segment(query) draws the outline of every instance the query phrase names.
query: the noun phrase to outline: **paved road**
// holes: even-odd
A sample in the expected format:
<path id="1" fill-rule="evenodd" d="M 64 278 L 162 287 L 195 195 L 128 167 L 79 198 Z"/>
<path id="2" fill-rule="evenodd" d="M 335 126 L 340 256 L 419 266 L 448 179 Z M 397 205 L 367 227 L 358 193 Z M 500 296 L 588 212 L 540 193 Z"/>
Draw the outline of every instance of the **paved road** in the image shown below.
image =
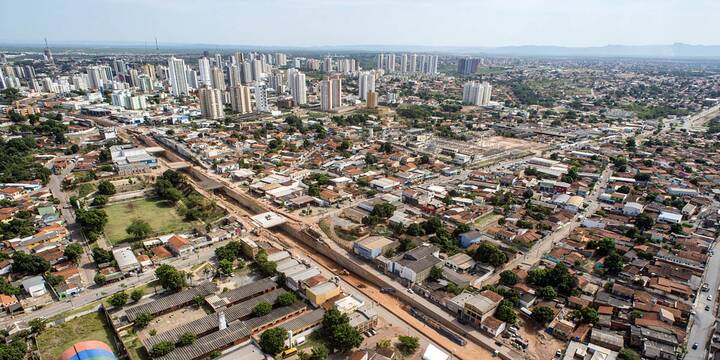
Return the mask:
<path id="1" fill-rule="evenodd" d="M 709 290 L 706 292 L 699 291 L 693 306 L 696 315 L 691 315 L 692 324 L 688 336 L 687 353 L 684 360 L 703 360 L 707 359 L 707 351 L 715 323 L 718 321 L 716 317 L 718 308 L 717 298 L 720 285 L 720 254 L 716 254 L 718 253 L 717 239 L 710 247 L 714 254 L 710 256 L 707 263 L 703 281 L 708 284 Z M 694 343 L 698 344 L 698 349 L 691 349 Z M 715 211 L 717 203 L 710 208 Z M 712 300 L 707 299 L 708 295 L 712 296 Z M 709 310 L 705 310 L 705 306 L 709 306 Z"/>

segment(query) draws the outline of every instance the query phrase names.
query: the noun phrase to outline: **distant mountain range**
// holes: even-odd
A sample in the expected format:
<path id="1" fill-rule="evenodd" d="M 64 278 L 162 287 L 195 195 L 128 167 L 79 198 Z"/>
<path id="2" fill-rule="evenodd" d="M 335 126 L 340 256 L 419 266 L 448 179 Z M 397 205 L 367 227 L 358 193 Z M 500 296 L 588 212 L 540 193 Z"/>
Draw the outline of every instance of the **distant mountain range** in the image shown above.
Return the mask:
<path id="1" fill-rule="evenodd" d="M 720 59 L 720 45 L 695 45 L 680 43 L 665 45 L 611 45 L 592 47 L 577 47 L 530 45 L 491 47 L 448 46 L 375 45 L 291 46 L 264 46 L 242 45 L 165 43 L 160 42 L 159 47 L 161 52 L 174 51 L 183 52 L 229 50 L 240 50 L 277 51 L 282 50 L 309 53 L 314 52 L 326 53 L 347 52 L 426 52 L 474 56 L 490 55 L 505 56 L 562 57 L 625 57 L 648 58 L 697 58 Z M 102 49 L 106 51 L 113 49 L 118 49 L 126 52 L 133 49 L 143 52 L 154 52 L 154 43 L 120 42 L 54 42 L 50 48 L 63 49 Z M 5 43 L 0 40 L 0 49 L 14 50 L 25 49 L 35 49 L 45 47 L 40 44 Z"/>

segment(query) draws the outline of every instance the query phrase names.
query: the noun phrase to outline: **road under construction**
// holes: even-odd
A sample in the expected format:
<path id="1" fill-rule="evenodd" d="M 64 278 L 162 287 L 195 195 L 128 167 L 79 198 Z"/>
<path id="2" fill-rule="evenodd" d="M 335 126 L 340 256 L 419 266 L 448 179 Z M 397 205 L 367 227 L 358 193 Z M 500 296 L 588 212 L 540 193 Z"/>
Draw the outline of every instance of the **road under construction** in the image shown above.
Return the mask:
<path id="1" fill-rule="evenodd" d="M 207 174 L 201 167 L 189 163 L 179 168 L 188 175 L 190 182 L 202 195 L 212 199 L 242 223 L 244 227 L 258 234 L 283 245 L 295 253 L 302 254 L 336 275 L 341 276 L 346 282 L 393 314 L 457 358 L 464 359 L 484 359 L 496 356 L 505 359 L 520 359 L 529 356 L 513 349 L 495 344 L 492 338 L 480 335 L 474 330 L 471 336 L 468 331 L 457 323 L 448 321 L 447 314 L 442 315 L 428 308 L 400 289 L 393 294 L 384 293 L 379 290 L 384 287 L 399 287 L 397 283 L 389 282 L 373 273 L 333 247 L 332 242 L 321 233 L 291 215 L 283 214 L 286 220 L 283 224 L 266 230 L 250 221 L 250 216 L 275 210 L 263 204 L 257 199 L 237 189 L 224 179 Z M 469 339 L 463 347 L 421 321 L 409 312 L 412 307 L 451 330 Z M 161 146 L 166 149 L 161 155 L 170 163 L 178 163 L 186 160 L 172 150 L 155 141 L 148 136 L 136 134 L 146 146 Z"/>

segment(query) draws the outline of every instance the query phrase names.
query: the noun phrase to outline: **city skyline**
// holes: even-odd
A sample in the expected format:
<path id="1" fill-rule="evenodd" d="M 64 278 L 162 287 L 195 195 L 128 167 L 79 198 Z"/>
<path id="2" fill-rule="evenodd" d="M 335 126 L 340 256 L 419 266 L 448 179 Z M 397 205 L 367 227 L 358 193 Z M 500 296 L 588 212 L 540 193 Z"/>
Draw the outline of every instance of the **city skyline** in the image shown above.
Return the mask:
<path id="1" fill-rule="evenodd" d="M 213 0 L 209 2 L 117 0 L 98 1 L 74 0 L 60 8 L 48 0 L 6 3 L 8 13 L 34 14 L 32 17 L 8 17 L 0 27 L 0 44 L 41 44 L 46 36 L 54 44 L 88 43 L 103 44 L 154 44 L 155 37 L 165 44 L 197 44 L 310 47 L 315 46 L 457 46 L 464 47 L 539 46 L 588 47 L 611 45 L 654 45 L 680 43 L 711 45 L 720 44 L 720 33 L 707 31 L 720 4 L 710 1 L 697 1 L 691 6 L 677 0 L 623 2 L 615 0 L 604 2 L 545 1 L 525 0 L 510 3 L 493 0 L 477 2 L 462 0 L 450 4 L 435 0 L 379 2 L 375 0 L 327 1 L 306 2 L 297 0 L 276 0 L 259 3 Z M 67 22 L 57 27 L 57 19 L 78 18 L 82 21 Z M 53 12 L 36 12 L 37 9 L 53 7 Z M 394 28 L 406 29 L 402 31 L 390 31 Z M 365 12 L 368 16 L 355 16 Z"/>

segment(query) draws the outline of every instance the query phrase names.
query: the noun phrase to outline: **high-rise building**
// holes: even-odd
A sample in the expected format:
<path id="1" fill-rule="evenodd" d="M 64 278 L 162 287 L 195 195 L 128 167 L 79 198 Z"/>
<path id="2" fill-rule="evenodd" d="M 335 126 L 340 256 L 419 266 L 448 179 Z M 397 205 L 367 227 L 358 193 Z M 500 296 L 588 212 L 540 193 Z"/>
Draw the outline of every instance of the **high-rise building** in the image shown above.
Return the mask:
<path id="1" fill-rule="evenodd" d="M 402 73 L 404 73 L 408 72 L 408 56 L 407 54 L 403 54 L 401 58 L 400 70 L 398 70 Z"/>
<path id="2" fill-rule="evenodd" d="M 417 72 L 417 54 L 412 54 L 410 57 L 408 72 L 413 73 Z"/>
<path id="3" fill-rule="evenodd" d="M 137 69 L 131 69 L 128 71 L 131 84 L 134 87 L 139 87 L 139 81 L 138 77 L 139 75 Z"/>
<path id="4" fill-rule="evenodd" d="M 224 113 L 222 97 L 222 92 L 218 89 L 213 88 L 207 85 L 205 85 L 199 89 L 200 107 L 202 115 L 204 118 L 213 120 L 222 118 L 224 117 Z"/>
<path id="5" fill-rule="evenodd" d="M 292 96 L 294 100 L 297 105 L 303 105 L 307 103 L 306 92 L 306 83 L 305 74 L 301 72 L 296 69 L 288 69 L 288 87 Z"/>
<path id="6" fill-rule="evenodd" d="M 184 60 L 171 57 L 168 61 L 168 67 L 169 73 L 168 75 L 171 88 L 171 92 L 173 96 L 188 95 L 189 93 L 189 87 L 185 64 Z"/>
<path id="7" fill-rule="evenodd" d="M 251 99 L 250 91 L 249 87 L 243 86 L 239 84 L 230 87 L 230 100 L 233 111 L 242 114 L 246 114 L 252 112 Z"/>
<path id="8" fill-rule="evenodd" d="M 359 74 L 358 81 L 358 87 L 359 91 L 358 96 L 363 100 L 368 100 L 368 93 L 375 90 L 375 71 L 364 71 Z"/>
<path id="9" fill-rule="evenodd" d="M 333 61 L 331 57 L 326 57 L 323 62 L 323 66 L 322 71 L 328 73 L 332 72 L 333 70 Z"/>
<path id="10" fill-rule="evenodd" d="M 191 89 L 199 89 L 201 86 L 196 71 L 189 68 L 189 67 L 187 68 L 186 69 L 186 74 L 188 87 Z"/>
<path id="11" fill-rule="evenodd" d="M 459 58 L 458 61 L 457 73 L 465 75 L 475 74 L 477 71 L 479 65 L 482 65 L 483 60 L 479 58 Z"/>
<path id="12" fill-rule="evenodd" d="M 114 73 L 117 75 L 121 75 L 126 74 L 127 68 L 127 66 L 124 60 L 120 59 L 113 59 L 112 65 Z"/>
<path id="13" fill-rule="evenodd" d="M 199 75 L 200 77 L 200 83 L 203 85 L 212 85 L 212 80 L 210 72 L 210 62 L 207 57 L 203 57 L 198 60 Z"/>
<path id="14" fill-rule="evenodd" d="M 330 111 L 334 109 L 339 108 L 342 104 L 342 85 L 341 80 L 338 76 L 334 78 L 321 81 L 320 85 L 321 99 L 321 110 L 326 111 Z"/>
<path id="15" fill-rule="evenodd" d="M 369 91 L 367 94 L 367 108 L 372 109 L 377 108 L 378 104 L 378 96 L 376 92 L 374 91 Z"/>
<path id="16" fill-rule="evenodd" d="M 286 54 L 282 53 L 276 53 L 275 56 L 275 64 L 278 66 L 285 66 L 287 63 L 287 58 Z"/>
<path id="17" fill-rule="evenodd" d="M 270 111 L 267 92 L 267 87 L 265 83 L 259 82 L 255 82 L 254 87 L 254 92 L 256 108 L 256 112 L 268 112 Z"/>
<path id="18" fill-rule="evenodd" d="M 463 103 L 468 104 L 479 106 L 483 106 L 488 105 L 491 97 L 492 86 L 486 82 L 481 83 L 477 81 L 471 81 L 465 83 L 463 87 Z"/>
<path id="19" fill-rule="evenodd" d="M 230 86 L 234 86 L 239 85 L 242 83 L 242 75 L 241 66 L 237 64 L 234 64 L 229 66 L 229 76 Z"/>
<path id="20" fill-rule="evenodd" d="M 102 87 L 103 83 L 100 68 L 99 66 L 88 66 L 86 70 L 88 77 L 89 82 L 88 85 L 91 90 L 96 90 Z"/>
<path id="21" fill-rule="evenodd" d="M 385 54 L 381 53 L 380 53 L 376 55 L 375 69 L 381 70 L 379 69 L 385 69 Z"/>
<path id="22" fill-rule="evenodd" d="M 222 67 L 223 63 L 222 56 L 220 53 L 216 53 L 214 57 L 215 66 Z"/>
<path id="23" fill-rule="evenodd" d="M 259 59 L 254 59 L 251 64 L 252 64 L 251 70 L 252 78 L 253 81 L 260 81 L 263 75 L 263 67 L 264 69 L 263 62 Z"/>
<path id="24" fill-rule="evenodd" d="M 152 81 L 148 75 L 144 74 L 138 76 L 139 87 L 142 92 L 147 93 L 151 92 L 153 88 L 152 85 Z"/>
<path id="25" fill-rule="evenodd" d="M 151 80 L 155 80 L 156 78 L 155 66 L 151 64 L 144 64 L 142 67 L 142 72 L 147 75 Z"/>
<path id="26" fill-rule="evenodd" d="M 250 62 L 245 62 L 241 63 L 242 67 L 241 66 L 242 82 L 244 84 L 248 84 L 252 83 L 253 79 L 252 70 L 252 66 Z"/>
<path id="27" fill-rule="evenodd" d="M 226 88 L 224 73 L 220 67 L 214 66 L 213 66 L 211 70 L 211 81 L 212 87 L 219 90 L 223 92 L 227 89 Z"/>
<path id="28" fill-rule="evenodd" d="M 385 59 L 386 64 L 386 68 L 385 68 L 388 73 L 392 73 L 396 71 L 396 58 L 395 54 L 389 54 L 388 53 L 386 61 Z"/>

